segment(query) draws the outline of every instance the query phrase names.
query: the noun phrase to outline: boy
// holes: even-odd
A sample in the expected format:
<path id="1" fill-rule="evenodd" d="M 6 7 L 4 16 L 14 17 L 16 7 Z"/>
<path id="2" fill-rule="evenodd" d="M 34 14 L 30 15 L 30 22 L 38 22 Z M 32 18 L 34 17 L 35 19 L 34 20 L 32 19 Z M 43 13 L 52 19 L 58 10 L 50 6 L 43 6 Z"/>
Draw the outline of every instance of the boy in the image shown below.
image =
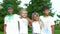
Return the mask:
<path id="1" fill-rule="evenodd" d="M 40 19 L 43 21 L 44 25 L 44 29 L 43 27 L 44 34 L 54 34 L 54 23 L 53 16 L 52 18 L 49 14 L 49 7 L 44 6 L 42 9 L 44 14 L 44 16 L 40 16 Z"/>
<path id="2" fill-rule="evenodd" d="M 10 4 L 9 3 L 7 7 L 8 15 L 5 16 L 4 21 L 4 34 L 19 34 L 18 29 L 18 17 L 20 17 L 16 14 L 13 14 L 13 6 Z"/>
<path id="3" fill-rule="evenodd" d="M 25 10 L 21 10 L 20 15 L 22 17 L 19 18 L 20 28 L 20 34 L 28 34 L 28 27 L 29 21 L 31 24 L 32 21 L 28 18 L 27 17 L 27 11 Z"/>

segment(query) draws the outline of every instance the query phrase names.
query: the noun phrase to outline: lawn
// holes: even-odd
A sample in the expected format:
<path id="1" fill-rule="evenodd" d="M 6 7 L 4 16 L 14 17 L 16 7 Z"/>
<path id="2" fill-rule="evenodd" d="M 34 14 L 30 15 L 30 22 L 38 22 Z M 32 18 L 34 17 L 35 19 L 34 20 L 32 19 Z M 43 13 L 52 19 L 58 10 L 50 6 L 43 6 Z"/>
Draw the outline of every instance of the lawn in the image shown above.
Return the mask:
<path id="1" fill-rule="evenodd" d="M 56 30 L 55 29 L 54 34 L 60 34 L 60 30 Z M 30 29 L 29 34 L 32 34 Z"/>
<path id="2" fill-rule="evenodd" d="M 5 34 L 2 32 L 0 32 L 0 34 Z"/>
<path id="3" fill-rule="evenodd" d="M 54 34 L 55 33 L 56 34 L 60 34 L 60 30 L 55 30 Z M 2 32 L 0 32 L 0 34 L 5 34 Z M 30 30 L 29 33 L 30 34 L 32 34 Z"/>
<path id="4" fill-rule="evenodd" d="M 55 30 L 54 34 L 55 33 L 56 34 L 60 34 L 60 30 Z"/>

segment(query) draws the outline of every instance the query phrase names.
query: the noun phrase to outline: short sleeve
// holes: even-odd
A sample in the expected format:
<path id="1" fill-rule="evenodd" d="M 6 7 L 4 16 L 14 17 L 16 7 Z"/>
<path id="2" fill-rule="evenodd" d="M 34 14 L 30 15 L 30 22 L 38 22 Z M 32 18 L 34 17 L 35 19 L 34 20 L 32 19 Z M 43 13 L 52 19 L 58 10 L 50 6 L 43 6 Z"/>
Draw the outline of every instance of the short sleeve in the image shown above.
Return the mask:
<path id="1" fill-rule="evenodd" d="M 7 18 L 5 16 L 4 20 L 4 24 L 7 24 Z"/>
<path id="2" fill-rule="evenodd" d="M 22 17 L 20 15 L 16 14 L 13 15 L 16 17 Z"/>
<path id="3" fill-rule="evenodd" d="M 18 21 L 19 21 L 20 15 L 16 14 L 14 14 L 14 18 Z"/>
<path id="4" fill-rule="evenodd" d="M 43 16 L 38 17 L 42 20 L 43 20 Z"/>
<path id="5" fill-rule="evenodd" d="M 55 25 L 53 16 L 51 19 L 51 25 Z"/>

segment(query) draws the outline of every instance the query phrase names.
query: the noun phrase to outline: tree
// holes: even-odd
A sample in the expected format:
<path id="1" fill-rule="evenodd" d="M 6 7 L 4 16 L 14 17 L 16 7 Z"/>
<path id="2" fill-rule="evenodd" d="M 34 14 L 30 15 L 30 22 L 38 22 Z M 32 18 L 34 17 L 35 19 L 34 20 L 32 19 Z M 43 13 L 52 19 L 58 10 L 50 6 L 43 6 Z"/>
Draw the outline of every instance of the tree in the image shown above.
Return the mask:
<path id="1" fill-rule="evenodd" d="M 17 6 L 20 5 L 21 1 L 15 0 L 3 0 L 3 3 L 1 3 L 1 6 L 4 8 L 0 10 L 0 31 L 3 31 L 3 28 L 4 18 L 7 14 L 7 5 L 10 4 L 12 5 L 14 9 L 14 13 L 17 13 L 18 14 L 22 7 Z"/>
<path id="2" fill-rule="evenodd" d="M 8 11 L 7 6 L 9 4 L 11 4 L 12 5 L 14 9 L 14 13 L 18 14 L 19 10 L 21 10 L 21 7 L 17 6 L 20 5 L 21 1 L 15 0 L 3 0 L 3 3 L 1 3 L 1 6 L 4 8 L 0 10 L 1 11 L 0 14 L 1 17 L 0 18 L 1 18 L 0 23 L 3 23 L 3 20 L 6 14 L 7 14 L 7 9 Z"/>
<path id="3" fill-rule="evenodd" d="M 59 17 L 60 19 L 60 15 L 56 15 Z"/>
<path id="4" fill-rule="evenodd" d="M 6 10 L 6 8 L 8 4 L 9 4 L 13 5 L 14 11 L 14 13 L 17 13 L 19 8 L 18 9 L 18 5 L 20 5 L 21 1 L 15 0 L 3 0 L 3 5 L 5 12 Z"/>
<path id="5" fill-rule="evenodd" d="M 42 7 L 45 6 L 49 7 L 50 9 L 52 4 L 50 1 L 51 0 L 31 0 L 29 4 L 24 4 L 27 6 L 27 10 L 29 15 L 28 15 L 30 18 L 33 12 L 38 12 L 40 14 L 38 15 L 43 15 Z M 52 12 L 49 13 L 51 14 Z M 52 15 L 53 15 L 54 14 L 52 14 Z"/>

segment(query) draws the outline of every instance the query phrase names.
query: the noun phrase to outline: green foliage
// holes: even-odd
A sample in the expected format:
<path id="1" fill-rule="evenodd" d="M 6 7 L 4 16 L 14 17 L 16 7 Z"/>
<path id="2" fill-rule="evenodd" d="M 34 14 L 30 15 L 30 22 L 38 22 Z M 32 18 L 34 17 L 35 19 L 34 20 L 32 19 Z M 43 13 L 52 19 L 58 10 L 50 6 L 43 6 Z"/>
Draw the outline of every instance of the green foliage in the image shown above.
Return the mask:
<path id="1" fill-rule="evenodd" d="M 54 17 L 52 16 L 56 13 L 52 13 L 50 10 L 50 16 Z"/>
<path id="2" fill-rule="evenodd" d="M 55 26 L 55 30 L 60 30 L 60 24 L 56 24 Z"/>
<path id="3" fill-rule="evenodd" d="M 0 31 L 3 31 L 5 29 L 3 27 L 5 26 L 2 24 L 0 24 Z"/>
<path id="4" fill-rule="evenodd" d="M 56 15 L 59 17 L 60 19 L 60 15 Z"/>
<path id="5" fill-rule="evenodd" d="M 45 6 L 49 7 L 50 9 L 52 4 L 50 1 L 51 0 L 31 0 L 29 4 L 26 4 L 28 13 L 30 15 L 28 15 L 30 18 L 33 12 L 38 12 L 40 14 L 38 15 L 43 15 L 42 7 Z M 50 13 L 51 15 L 51 12 Z"/>
<path id="6" fill-rule="evenodd" d="M 14 13 L 18 13 L 18 11 L 19 13 L 18 8 L 19 10 L 18 5 L 20 5 L 21 1 L 15 0 L 3 0 L 3 2 L 2 6 L 4 7 L 4 11 L 8 10 L 6 8 L 8 4 L 9 4 L 13 5 L 14 11 Z"/>

